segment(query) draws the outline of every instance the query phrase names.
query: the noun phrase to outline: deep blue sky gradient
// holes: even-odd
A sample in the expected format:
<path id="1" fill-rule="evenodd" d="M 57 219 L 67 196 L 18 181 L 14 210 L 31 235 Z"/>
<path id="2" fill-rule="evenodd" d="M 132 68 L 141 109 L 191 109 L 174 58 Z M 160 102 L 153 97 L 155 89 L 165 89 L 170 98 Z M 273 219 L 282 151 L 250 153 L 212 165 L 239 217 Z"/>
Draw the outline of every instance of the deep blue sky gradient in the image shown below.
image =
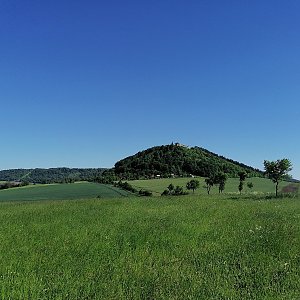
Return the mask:
<path id="1" fill-rule="evenodd" d="M 291 159 L 294 166 L 292 174 L 300 179 L 299 134 L 300 108 L 300 1 L 253 0 L 209 1 L 77 1 L 0 0 L 0 86 L 1 112 L 1 158 L 0 169 L 39 167 L 111 167 L 117 160 L 152 146 L 179 142 L 192 146 L 196 145 L 225 156 L 262 169 L 264 159 L 273 160 L 285 157 Z"/>

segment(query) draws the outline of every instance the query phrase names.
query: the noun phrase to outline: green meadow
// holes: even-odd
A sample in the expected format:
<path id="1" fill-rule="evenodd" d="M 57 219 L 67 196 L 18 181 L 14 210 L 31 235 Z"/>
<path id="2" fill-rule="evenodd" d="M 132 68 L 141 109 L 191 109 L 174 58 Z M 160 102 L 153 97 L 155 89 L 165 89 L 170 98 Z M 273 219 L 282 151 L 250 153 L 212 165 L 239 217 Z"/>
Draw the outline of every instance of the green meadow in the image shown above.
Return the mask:
<path id="1" fill-rule="evenodd" d="M 158 196 L 165 190 L 170 183 L 171 183 L 175 186 L 179 185 L 185 188 L 187 182 L 194 178 L 161 178 L 163 179 L 141 180 L 137 180 L 129 181 L 129 183 L 137 189 L 146 189 L 153 192 L 153 195 Z M 274 183 L 270 180 L 263 178 L 258 178 L 247 178 L 244 184 L 244 188 L 242 193 L 251 194 L 256 195 L 254 194 L 275 193 L 275 188 Z M 239 194 L 238 190 L 239 180 L 238 178 L 229 178 L 226 182 L 224 193 L 234 193 Z M 205 182 L 203 177 L 199 177 L 195 180 L 199 180 L 200 184 L 198 189 L 195 192 L 195 194 L 202 195 L 208 194 L 207 193 Z M 218 186 L 216 185 L 211 188 L 211 194 L 218 194 Z M 279 186 L 279 190 L 280 189 L 289 184 L 288 182 L 282 181 Z M 249 189 L 247 186 L 248 181 L 253 183 L 253 188 Z"/>
<path id="2" fill-rule="evenodd" d="M 186 196 L 174 197 L 140 197 L 116 194 L 124 192 L 109 186 L 84 183 L 62 185 L 32 186 L 0 191 L 0 211 L 0 299 L 161 299 L 300 299 L 300 199 L 298 195 L 277 199 L 266 199 L 265 194 L 254 192 L 260 181 L 254 182 L 253 194 L 231 195 L 230 184 L 234 192 L 237 181 L 228 182 L 228 194 L 219 195 L 215 189 L 211 195 L 207 195 L 204 188 Z M 171 180 L 148 180 L 148 187 L 160 193 Z M 186 179 L 174 179 L 173 184 L 183 185 Z M 106 189 L 112 192 L 105 196 Z M 145 182 L 139 180 L 138 186 Z M 269 190 L 273 192 L 272 182 Z"/>

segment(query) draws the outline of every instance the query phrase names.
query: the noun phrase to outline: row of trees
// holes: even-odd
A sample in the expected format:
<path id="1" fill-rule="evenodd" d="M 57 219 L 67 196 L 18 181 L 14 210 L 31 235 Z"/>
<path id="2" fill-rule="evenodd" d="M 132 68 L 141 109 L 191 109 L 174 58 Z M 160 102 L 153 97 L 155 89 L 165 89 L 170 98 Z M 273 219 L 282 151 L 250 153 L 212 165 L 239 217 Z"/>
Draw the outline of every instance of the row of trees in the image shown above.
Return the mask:
<path id="1" fill-rule="evenodd" d="M 226 174 L 222 173 L 220 173 L 216 175 L 217 176 L 206 178 L 205 180 L 207 192 L 209 195 L 211 189 L 214 185 L 218 184 L 219 189 L 219 193 L 221 193 L 224 191 L 227 178 Z M 162 194 L 163 195 L 181 195 L 186 194 L 188 193 L 184 192 L 183 187 L 178 186 L 174 187 L 174 185 L 170 184 L 167 188 Z M 200 184 L 199 180 L 193 179 L 189 181 L 188 181 L 186 185 L 186 189 L 195 192 L 195 190 L 199 188 Z M 251 186 L 249 183 L 248 187 L 252 189 L 253 185 L 251 182 Z"/>
<path id="2" fill-rule="evenodd" d="M 216 176 L 208 178 L 205 179 L 206 186 L 208 194 L 210 193 L 211 187 L 215 184 L 219 184 L 219 193 L 222 193 L 225 188 L 225 185 L 227 178 L 226 174 L 222 173 L 221 173 Z M 163 195 L 183 195 L 188 193 L 184 192 L 183 187 L 178 186 L 174 187 L 174 185 L 170 184 L 167 188 L 162 194 Z M 200 184 L 199 180 L 193 179 L 189 181 L 188 181 L 186 185 L 186 189 L 195 192 L 195 190 L 199 188 Z"/>
<path id="3" fill-rule="evenodd" d="M 132 186 L 132 185 L 127 182 L 126 182 L 119 181 L 114 183 L 114 186 L 130 192 L 136 194 L 140 196 L 152 196 L 152 192 L 148 191 L 149 190 L 142 189 L 138 190 Z"/>
<path id="4" fill-rule="evenodd" d="M 265 175 L 271 180 L 275 183 L 275 192 L 276 198 L 278 195 L 278 188 L 280 180 L 284 179 L 288 173 L 288 172 L 292 170 L 292 165 L 289 159 L 282 159 L 281 160 L 271 161 L 264 160 Z M 221 172 L 213 176 L 211 176 L 205 179 L 206 188 L 209 195 L 212 187 L 217 184 L 219 188 L 219 193 L 223 193 L 227 179 L 227 174 Z M 166 190 L 161 195 L 180 195 L 187 194 L 183 191 L 183 187 L 178 186 L 174 187 L 171 183 Z M 238 189 L 241 195 L 244 188 L 245 181 L 247 177 L 247 173 L 242 171 L 238 173 L 239 178 L 239 182 Z M 186 185 L 186 189 L 194 191 L 199 188 L 200 183 L 197 179 L 193 179 L 188 181 Z M 248 181 L 247 186 L 250 190 L 253 188 L 253 183 Z"/>
<path id="5" fill-rule="evenodd" d="M 219 173 L 214 176 L 211 176 L 205 179 L 206 189 L 207 189 L 207 193 L 210 194 L 211 189 L 214 185 L 218 184 L 219 186 L 219 193 L 221 193 L 224 191 L 226 182 L 228 177 L 227 176 L 225 173 Z"/>
<path id="6" fill-rule="evenodd" d="M 264 175 L 275 183 L 275 193 L 276 197 L 278 196 L 278 192 L 279 184 L 280 181 L 289 177 L 288 173 L 292 170 L 292 164 L 290 160 L 285 158 L 283 159 L 279 159 L 275 161 L 272 161 L 264 160 L 264 168 L 265 172 Z M 247 173 L 245 172 L 240 172 L 238 173 L 239 177 L 239 184 L 238 188 L 240 193 L 242 192 L 245 180 L 247 177 Z M 253 183 L 249 182 L 247 185 L 251 190 L 253 187 Z"/>

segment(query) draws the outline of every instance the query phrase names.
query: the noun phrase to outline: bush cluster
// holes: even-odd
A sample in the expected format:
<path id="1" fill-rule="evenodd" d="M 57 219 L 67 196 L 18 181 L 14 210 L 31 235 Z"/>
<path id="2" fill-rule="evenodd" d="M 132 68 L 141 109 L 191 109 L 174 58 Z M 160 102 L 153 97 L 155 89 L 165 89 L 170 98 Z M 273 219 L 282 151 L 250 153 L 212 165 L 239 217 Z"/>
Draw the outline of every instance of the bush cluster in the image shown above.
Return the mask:
<path id="1" fill-rule="evenodd" d="M 25 181 L 19 182 L 8 182 L 10 181 L 6 182 L 2 184 L 0 184 L 0 189 L 6 189 L 18 187 L 25 186 L 29 185 L 29 182 Z"/>
<path id="2" fill-rule="evenodd" d="M 131 185 L 127 182 L 117 181 L 119 182 L 114 183 L 114 186 L 118 187 L 124 190 L 131 192 L 140 196 L 152 196 L 152 192 L 151 192 L 147 190 L 142 189 L 138 191 L 137 189 L 136 189 Z"/>
<path id="3" fill-rule="evenodd" d="M 171 183 L 166 190 L 165 189 L 161 195 L 162 196 L 174 196 L 187 195 L 188 193 L 183 190 L 183 187 L 179 186 L 174 187 L 173 183 L 172 185 Z"/>

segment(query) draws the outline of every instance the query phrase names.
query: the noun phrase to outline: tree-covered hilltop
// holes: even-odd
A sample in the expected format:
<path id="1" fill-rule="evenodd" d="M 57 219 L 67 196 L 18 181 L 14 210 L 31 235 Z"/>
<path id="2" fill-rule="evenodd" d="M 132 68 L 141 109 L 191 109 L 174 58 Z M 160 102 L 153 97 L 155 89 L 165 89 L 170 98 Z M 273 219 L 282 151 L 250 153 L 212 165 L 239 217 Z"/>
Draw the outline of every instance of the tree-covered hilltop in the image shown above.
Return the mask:
<path id="1" fill-rule="evenodd" d="M 166 145 L 153 147 L 121 160 L 116 163 L 114 169 L 116 177 L 117 176 L 124 179 L 135 179 L 159 177 L 182 176 L 187 176 L 191 174 L 197 176 L 210 177 L 220 172 L 226 173 L 229 177 L 238 177 L 239 172 L 246 172 L 249 177 L 259 176 L 263 175 L 262 171 L 230 159 L 218 155 L 200 147 L 192 147 L 190 148 L 183 145 L 173 143 L 170 145 Z"/>
<path id="2" fill-rule="evenodd" d="M 76 181 L 84 180 L 88 180 L 92 181 L 96 177 L 100 177 L 105 169 L 101 168 L 51 168 L 47 169 L 38 168 L 34 169 L 16 169 L 4 170 L 0 171 L 0 181 L 19 181 L 35 183 L 68 183 Z"/>

